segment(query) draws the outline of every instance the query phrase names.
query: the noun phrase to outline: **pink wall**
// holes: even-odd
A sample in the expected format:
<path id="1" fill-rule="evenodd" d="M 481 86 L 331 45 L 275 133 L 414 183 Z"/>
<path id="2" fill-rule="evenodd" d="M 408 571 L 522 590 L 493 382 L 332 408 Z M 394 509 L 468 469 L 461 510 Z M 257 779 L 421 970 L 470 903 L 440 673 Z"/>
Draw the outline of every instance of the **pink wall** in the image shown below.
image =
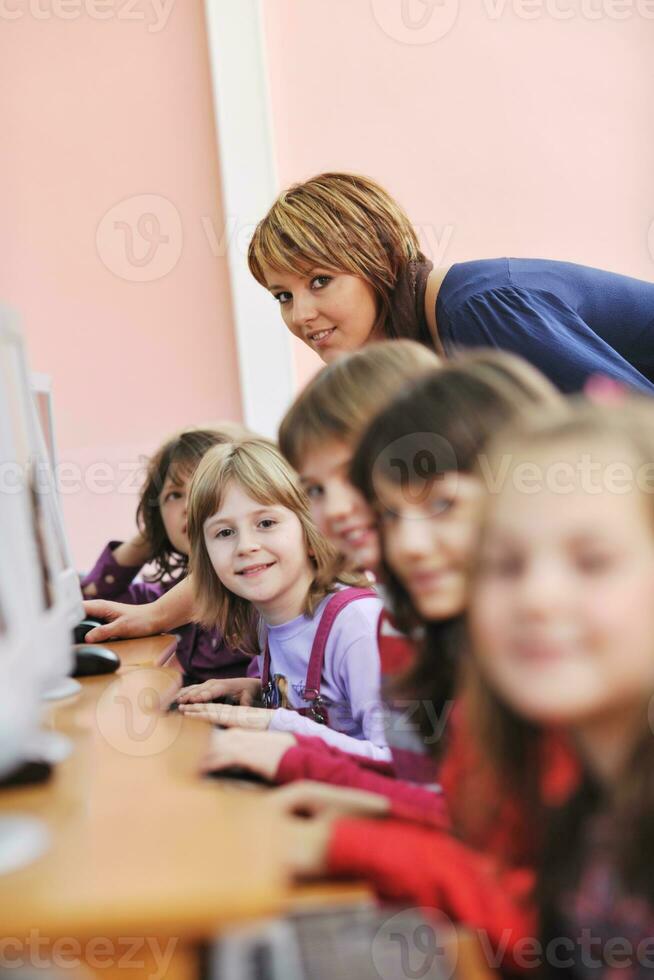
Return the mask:
<path id="1" fill-rule="evenodd" d="M 212 254 L 202 221 L 211 221 L 220 240 L 221 215 L 219 180 L 202 0 L 167 1 L 158 21 L 155 12 L 162 4 L 142 3 L 129 8 L 140 19 L 122 20 L 124 4 L 113 4 L 109 20 L 95 19 L 93 4 L 77 4 L 77 19 L 63 20 L 52 12 L 76 7 L 43 2 L 36 8 L 51 12 L 49 19 L 37 20 L 25 2 L 21 18 L 2 22 L 2 139 L 6 172 L 0 181 L 0 297 L 22 315 L 32 368 L 52 375 L 60 459 L 82 468 L 81 489 L 65 496 L 65 512 L 78 567 L 86 567 L 107 537 L 132 534 L 136 498 L 126 479 L 141 454 L 150 452 L 171 429 L 211 419 L 242 417 L 225 258 Z M 126 252 L 127 229 L 114 221 L 133 225 L 145 211 L 154 214 L 167 241 L 158 243 L 153 223 L 142 225 L 147 240 L 136 235 L 131 256 Z M 97 462 L 107 462 L 116 474 L 113 479 L 87 468 Z M 137 200 L 101 220 L 115 204 L 136 196 Z"/>
<path id="2" fill-rule="evenodd" d="M 402 22 L 403 0 L 266 0 L 266 30 L 278 167 L 282 186 L 328 169 L 351 170 L 374 176 L 397 197 L 420 228 L 427 253 L 443 263 L 508 254 L 568 259 L 653 279 L 654 259 L 648 247 L 648 231 L 654 212 L 651 175 L 654 171 L 654 138 L 649 123 L 654 77 L 654 5 L 633 0 L 511 0 L 443 0 L 406 0 L 405 12 L 423 29 L 412 29 Z M 298 361 L 298 372 L 305 378 L 316 363 L 309 352 Z"/>
<path id="3" fill-rule="evenodd" d="M 3 5 L 21 16 L 0 23 L 0 113 L 6 172 L 0 173 L 0 298 L 22 313 L 33 368 L 53 375 L 60 459 L 82 468 L 82 488 L 64 499 L 77 564 L 86 566 L 106 537 L 131 533 L 135 498 L 125 481 L 140 459 L 173 427 L 242 414 L 225 258 L 208 244 L 222 239 L 221 201 L 202 0 L 143 0 L 130 9 L 136 20 L 124 20 L 122 3 L 109 4 L 108 20 L 98 20 L 91 0 L 26 2 Z M 263 0 L 277 162 L 281 185 L 327 169 L 349 169 L 373 175 L 398 197 L 422 232 L 425 250 L 442 263 L 508 253 L 566 258 L 654 278 L 653 140 L 649 123 L 652 83 L 653 0 L 473 0 L 443 0 Z M 299 344 L 295 359 L 300 383 L 321 363 Z M 125 247 L 140 218 L 145 237 L 135 236 L 131 258 Z M 105 462 L 115 469 L 113 479 L 87 466 Z M 401 19 L 402 8 L 423 27 L 407 26 Z"/>

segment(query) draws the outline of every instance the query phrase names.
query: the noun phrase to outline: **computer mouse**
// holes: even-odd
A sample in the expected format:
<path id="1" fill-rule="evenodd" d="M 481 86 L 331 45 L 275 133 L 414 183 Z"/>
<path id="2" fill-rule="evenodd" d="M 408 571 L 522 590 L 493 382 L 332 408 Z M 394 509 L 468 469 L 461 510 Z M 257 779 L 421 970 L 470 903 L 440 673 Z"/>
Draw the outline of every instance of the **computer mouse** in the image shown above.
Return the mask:
<path id="1" fill-rule="evenodd" d="M 81 644 L 74 647 L 75 663 L 71 676 L 78 678 L 105 674 L 115 672 L 121 664 L 120 658 L 111 650 L 105 647 L 93 645 Z"/>
<path id="2" fill-rule="evenodd" d="M 99 618 L 87 617 L 74 627 L 74 642 L 77 644 L 83 643 L 87 634 L 93 629 L 102 625 L 105 625 L 107 621 Z"/>
<path id="3" fill-rule="evenodd" d="M 231 780 L 248 782 L 263 785 L 270 786 L 271 782 L 261 775 L 241 766 L 232 766 L 219 770 L 215 770 L 204 773 L 207 778 L 218 780 Z"/>
<path id="4" fill-rule="evenodd" d="M 0 779 L 0 788 L 9 788 L 37 784 L 47 781 L 51 776 L 54 768 L 52 764 L 43 759 L 32 759 L 23 762 L 10 772 Z"/>
<path id="5" fill-rule="evenodd" d="M 239 706 L 240 702 L 238 699 L 230 695 L 217 697 L 207 702 L 184 702 L 187 703 L 192 703 L 208 705 L 211 704 L 222 704 L 234 706 Z M 171 712 L 179 710 L 179 703 L 176 699 L 168 706 L 167 711 Z"/>

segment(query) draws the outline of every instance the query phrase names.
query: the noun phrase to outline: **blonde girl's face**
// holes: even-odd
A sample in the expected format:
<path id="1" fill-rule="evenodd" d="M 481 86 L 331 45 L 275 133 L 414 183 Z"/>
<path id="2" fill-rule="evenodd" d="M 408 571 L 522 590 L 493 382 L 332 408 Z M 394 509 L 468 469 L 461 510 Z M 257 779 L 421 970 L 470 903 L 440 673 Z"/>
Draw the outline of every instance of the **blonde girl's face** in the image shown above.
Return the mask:
<path id="1" fill-rule="evenodd" d="M 380 548 L 376 516 L 363 497 L 349 481 L 348 474 L 353 451 L 346 443 L 336 440 L 330 440 L 306 452 L 300 464 L 300 478 L 310 501 L 312 517 L 320 530 L 347 559 L 352 568 L 363 571 L 377 572 L 380 561 Z"/>
<path id="2" fill-rule="evenodd" d="M 204 522 L 204 541 L 212 566 L 223 585 L 233 593 L 252 602 L 268 621 L 290 619 L 300 614 L 313 574 L 303 527 L 297 515 L 285 506 L 263 504 L 252 497 L 238 484 L 232 481 L 226 488 L 221 508 Z"/>
<path id="3" fill-rule="evenodd" d="M 422 618 L 429 621 L 437 621 L 461 614 L 466 607 L 468 566 L 476 539 L 479 508 L 483 490 L 477 479 L 468 474 L 449 472 L 420 489 L 379 479 L 377 486 L 380 525 L 386 562 L 407 591 L 414 606 Z"/>
<path id="4" fill-rule="evenodd" d="M 341 355 L 359 349 L 372 339 L 377 316 L 377 298 L 372 286 L 362 278 L 340 271 L 318 267 L 305 274 L 283 272 L 264 266 L 266 285 L 279 304 L 284 322 L 290 332 L 317 353 L 325 363 L 329 363 Z"/>
<path id="5" fill-rule="evenodd" d="M 592 446 L 592 461 L 600 464 L 593 475 L 583 476 L 583 461 L 589 458 L 587 445 L 583 457 L 571 444 L 540 451 L 536 458 L 539 490 L 526 492 L 516 465 L 509 473 L 503 490 L 490 497 L 471 600 L 470 621 L 473 649 L 486 679 L 516 712 L 535 722 L 576 726 L 594 722 L 643 704 L 654 691 L 654 538 L 650 500 L 636 487 L 624 493 L 612 479 L 610 465 L 626 459 L 624 450 L 599 442 Z M 627 459 L 624 465 L 633 476 L 637 467 Z M 567 491 L 561 491 L 567 473 Z"/>

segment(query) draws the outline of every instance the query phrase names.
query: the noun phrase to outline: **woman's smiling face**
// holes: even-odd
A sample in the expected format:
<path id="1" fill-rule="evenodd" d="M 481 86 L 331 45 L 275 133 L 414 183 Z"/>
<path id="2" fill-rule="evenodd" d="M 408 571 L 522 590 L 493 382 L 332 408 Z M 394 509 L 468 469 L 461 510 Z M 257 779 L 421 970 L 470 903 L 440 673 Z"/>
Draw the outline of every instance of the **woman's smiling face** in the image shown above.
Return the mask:
<path id="1" fill-rule="evenodd" d="M 264 265 L 265 284 L 280 305 L 282 317 L 288 329 L 328 363 L 343 354 L 359 349 L 372 340 L 378 315 L 378 301 L 373 287 L 362 278 L 348 273 L 317 267 L 304 274 L 284 272 Z"/>

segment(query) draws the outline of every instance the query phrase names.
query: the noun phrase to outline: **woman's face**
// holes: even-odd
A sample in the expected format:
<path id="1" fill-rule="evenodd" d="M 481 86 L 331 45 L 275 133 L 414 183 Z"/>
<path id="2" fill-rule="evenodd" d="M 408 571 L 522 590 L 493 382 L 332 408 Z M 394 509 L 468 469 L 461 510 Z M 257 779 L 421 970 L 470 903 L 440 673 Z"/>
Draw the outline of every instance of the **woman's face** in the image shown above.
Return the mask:
<path id="1" fill-rule="evenodd" d="M 283 320 L 290 331 L 328 363 L 345 353 L 359 349 L 371 340 L 377 318 L 377 298 L 372 286 L 362 278 L 344 272 L 315 267 L 307 274 L 298 274 L 279 271 L 264 265 L 266 285 L 280 305 Z"/>
<path id="2" fill-rule="evenodd" d="M 606 478 L 611 461 L 625 461 L 625 451 L 601 443 L 579 452 L 573 445 L 562 446 L 530 455 L 529 489 L 516 478 L 516 465 L 509 473 L 503 489 L 490 497 L 479 551 L 479 565 L 471 591 L 470 620 L 473 648 L 486 680 L 516 712 L 537 723 L 579 726 L 618 715 L 647 699 L 654 691 L 654 540 L 649 502 L 637 487 L 626 493 L 623 488 L 612 491 Z M 593 474 L 587 474 L 595 489 L 584 478 L 583 462 L 592 454 Z M 565 493 L 561 488 L 560 473 L 569 474 Z M 535 485 L 533 476 L 544 476 Z"/>
<path id="3" fill-rule="evenodd" d="M 481 484 L 471 475 L 448 472 L 420 489 L 379 479 L 376 486 L 380 515 L 380 525 L 386 562 L 407 591 L 415 608 L 421 617 L 429 621 L 443 620 L 462 613 L 466 607 L 467 589 L 467 569 L 476 538 L 478 513 L 482 492 Z"/>
<path id="4" fill-rule="evenodd" d="M 310 500 L 312 517 L 320 530 L 340 552 L 344 554 L 352 567 L 362 571 L 376 572 L 380 559 L 379 539 L 375 515 L 359 492 L 349 482 L 348 475 L 352 452 L 348 444 L 335 440 L 322 444 L 305 453 L 300 466 L 300 476 L 302 484 Z"/>

